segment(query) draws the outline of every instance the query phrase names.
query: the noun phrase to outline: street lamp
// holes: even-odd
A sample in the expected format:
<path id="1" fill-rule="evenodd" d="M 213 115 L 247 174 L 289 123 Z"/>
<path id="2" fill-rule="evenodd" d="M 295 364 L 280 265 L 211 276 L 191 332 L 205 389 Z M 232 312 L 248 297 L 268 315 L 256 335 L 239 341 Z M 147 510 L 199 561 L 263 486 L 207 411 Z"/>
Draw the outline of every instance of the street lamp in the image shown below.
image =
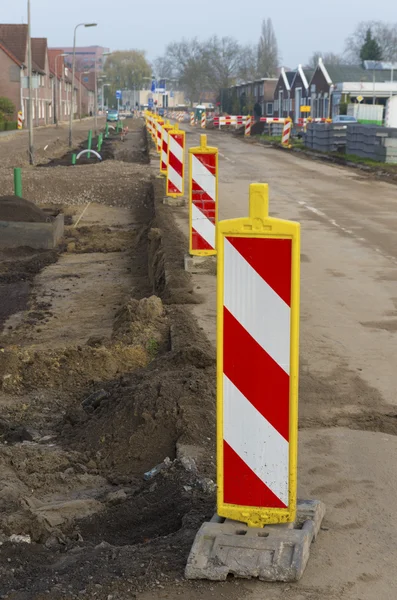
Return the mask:
<path id="1" fill-rule="evenodd" d="M 33 127 L 33 109 L 32 96 L 33 92 L 32 77 L 32 58 L 31 35 L 31 11 L 30 0 L 27 0 L 28 24 L 28 40 L 27 44 L 28 62 L 28 85 L 29 89 L 28 110 L 28 119 L 29 139 L 28 146 L 29 162 L 32 166 L 34 162 L 34 150 Z"/>
<path id="2" fill-rule="evenodd" d="M 76 39 L 77 29 L 80 27 L 96 27 L 98 23 L 81 23 L 75 26 L 74 33 L 73 48 L 72 71 L 72 95 L 70 112 L 69 129 L 69 147 L 72 147 L 73 142 L 72 139 L 73 117 L 73 109 L 74 91 L 75 69 L 76 47 Z"/>
<path id="3" fill-rule="evenodd" d="M 58 123 L 60 119 L 62 111 L 61 108 L 62 107 L 61 102 L 61 95 L 62 87 L 61 89 L 62 83 L 61 84 L 62 78 L 62 76 L 58 78 L 58 71 L 57 66 L 58 62 L 57 62 L 60 57 L 65 57 L 69 55 L 69 53 L 62 53 L 55 56 L 55 71 L 56 79 L 55 90 L 56 90 L 58 85 L 58 95 L 59 97 L 57 103 L 56 101 L 54 105 L 55 111 L 55 122 L 57 127 L 58 127 Z M 58 103 L 59 105 L 59 112 L 58 109 Z M 57 84 L 58 80 L 59 78 L 59 84 L 58 82 Z"/>

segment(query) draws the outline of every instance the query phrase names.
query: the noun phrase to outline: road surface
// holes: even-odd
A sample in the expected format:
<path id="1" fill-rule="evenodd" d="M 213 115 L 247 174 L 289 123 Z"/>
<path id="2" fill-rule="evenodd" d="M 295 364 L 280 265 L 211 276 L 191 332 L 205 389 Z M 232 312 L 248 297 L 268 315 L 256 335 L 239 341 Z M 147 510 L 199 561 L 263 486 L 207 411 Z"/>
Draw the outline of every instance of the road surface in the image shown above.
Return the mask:
<path id="1" fill-rule="evenodd" d="M 357 171 L 305 159 L 295 154 L 245 142 L 224 133 L 208 132 L 208 144 L 219 147 L 219 208 L 221 220 L 248 215 L 248 189 L 251 182 L 267 182 L 270 188 L 270 215 L 300 221 L 302 230 L 301 281 L 301 307 L 300 440 L 299 487 L 301 496 L 321 499 L 327 504 L 326 531 L 322 531 L 314 547 L 307 571 L 299 585 L 276 586 L 254 582 L 245 585 L 247 597 L 253 600 L 265 598 L 291 600 L 375 599 L 390 600 L 395 597 L 394 569 L 397 553 L 394 541 L 397 530 L 397 519 L 393 500 L 397 487 L 397 472 L 395 466 L 397 407 L 397 186 L 365 177 Z M 197 292 L 203 295 L 204 302 L 193 309 L 210 339 L 215 342 L 215 277 L 208 273 L 193 276 Z M 201 131 L 185 126 L 188 148 L 198 144 Z M 186 209 L 174 209 L 180 227 L 187 234 Z M 216 589 L 207 598 L 217 597 Z M 240 587 L 238 598 L 245 598 Z M 193 592 L 188 598 L 197 598 Z"/>

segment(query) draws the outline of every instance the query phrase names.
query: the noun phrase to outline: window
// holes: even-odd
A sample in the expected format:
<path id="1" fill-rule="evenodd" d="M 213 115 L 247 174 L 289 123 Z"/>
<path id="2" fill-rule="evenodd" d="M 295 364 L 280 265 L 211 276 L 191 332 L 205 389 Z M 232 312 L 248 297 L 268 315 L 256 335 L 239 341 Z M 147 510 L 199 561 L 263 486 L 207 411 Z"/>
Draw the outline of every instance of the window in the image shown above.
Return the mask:
<path id="1" fill-rule="evenodd" d="M 278 100 L 274 100 L 274 101 L 273 105 L 274 111 L 278 111 L 279 109 L 279 102 Z M 269 104 L 271 104 L 270 102 Z"/>
<path id="2" fill-rule="evenodd" d="M 271 116 L 273 115 L 273 102 L 267 102 L 266 105 L 266 114 L 267 116 Z M 276 104 L 277 100 L 276 102 L 274 104 Z"/>

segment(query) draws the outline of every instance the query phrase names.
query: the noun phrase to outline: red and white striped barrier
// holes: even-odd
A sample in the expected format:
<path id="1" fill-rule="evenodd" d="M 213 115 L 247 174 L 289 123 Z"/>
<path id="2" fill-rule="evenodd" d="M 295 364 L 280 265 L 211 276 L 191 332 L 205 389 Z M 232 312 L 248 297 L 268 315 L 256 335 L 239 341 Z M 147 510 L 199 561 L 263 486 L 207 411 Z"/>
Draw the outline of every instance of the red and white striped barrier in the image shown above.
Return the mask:
<path id="1" fill-rule="evenodd" d="M 168 168 L 168 153 L 169 131 L 173 128 L 168 121 L 162 128 L 162 150 L 160 156 L 160 173 L 166 175 Z"/>
<path id="2" fill-rule="evenodd" d="M 22 111 L 19 111 L 18 114 L 17 126 L 18 130 L 21 130 L 23 127 L 23 115 Z"/>
<path id="3" fill-rule="evenodd" d="M 227 115 L 223 116 L 215 115 L 213 121 L 214 127 L 231 126 L 239 127 L 244 126 L 246 122 L 249 117 L 242 115 Z"/>
<path id="4" fill-rule="evenodd" d="M 201 116 L 201 128 L 204 129 L 206 128 L 206 114 L 204 111 Z"/>
<path id="5" fill-rule="evenodd" d="M 157 119 L 156 128 L 156 138 L 157 150 L 160 154 L 161 153 L 162 141 L 162 128 L 164 124 L 164 121 L 160 118 Z"/>
<path id="6" fill-rule="evenodd" d="M 196 113 L 192 112 L 190 114 L 190 125 L 193 126 L 195 125 L 195 114 Z"/>
<path id="7" fill-rule="evenodd" d="M 247 117 L 245 123 L 245 128 L 244 133 L 245 137 L 249 137 L 251 135 L 252 121 L 252 117 Z"/>
<path id="8" fill-rule="evenodd" d="M 217 512 L 221 516 L 259 527 L 271 523 L 292 522 L 296 512 L 297 463 L 297 440 L 299 289 L 299 224 L 267 217 L 267 184 L 251 184 L 250 189 L 250 217 L 219 222 L 217 237 L 218 263 L 217 319 L 218 323 L 217 399 L 218 403 L 217 441 L 218 495 Z"/>
<path id="9" fill-rule="evenodd" d="M 175 124 L 173 128 L 168 133 L 168 163 L 166 189 L 166 195 L 172 197 L 183 196 L 184 190 L 184 164 L 185 132 L 179 130 L 179 125 Z"/>
<path id="10" fill-rule="evenodd" d="M 276 123 L 281 123 L 283 124 L 286 120 L 286 118 L 277 118 L 279 117 L 274 118 L 264 117 L 260 117 L 260 122 L 269 123 L 269 124 Z"/>
<path id="11" fill-rule="evenodd" d="M 283 146 L 290 146 L 289 141 L 290 143 L 290 139 L 292 128 L 292 121 L 291 119 L 287 119 L 284 124 L 283 129 L 281 142 Z"/>
<path id="12" fill-rule="evenodd" d="M 189 174 L 190 180 L 189 207 L 190 221 L 189 250 L 191 255 L 211 255 L 216 254 L 216 227 L 218 211 L 218 149 L 207 147 L 207 135 L 201 135 L 201 146 L 189 149 Z"/>

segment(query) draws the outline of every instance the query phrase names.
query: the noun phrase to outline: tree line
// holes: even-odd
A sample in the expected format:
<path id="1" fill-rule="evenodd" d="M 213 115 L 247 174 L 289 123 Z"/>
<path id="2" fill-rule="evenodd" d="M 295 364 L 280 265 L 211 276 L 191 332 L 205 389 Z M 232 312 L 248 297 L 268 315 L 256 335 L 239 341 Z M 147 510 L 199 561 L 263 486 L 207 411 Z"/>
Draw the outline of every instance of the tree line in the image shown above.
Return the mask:
<path id="1" fill-rule="evenodd" d="M 177 87 L 184 90 L 187 97 L 191 102 L 200 102 L 204 91 L 211 91 L 220 96 L 221 90 L 229 87 L 238 81 L 251 81 L 258 78 L 277 76 L 281 60 L 277 39 L 271 19 L 263 19 L 259 40 L 255 44 L 242 45 L 233 37 L 219 37 L 215 35 L 205 40 L 193 39 L 185 39 L 168 44 L 163 55 L 154 60 L 151 66 L 143 51 L 135 50 L 112 53 L 105 63 L 106 82 L 110 84 L 109 93 L 113 95 L 118 88 L 139 89 L 153 77 L 167 80 L 167 87 Z M 315 51 L 305 66 L 313 68 L 317 67 L 319 56 L 327 64 L 359 64 L 366 60 L 397 61 L 397 23 L 391 24 L 380 21 L 368 21 L 359 23 L 353 33 L 347 38 L 343 53 Z"/>

